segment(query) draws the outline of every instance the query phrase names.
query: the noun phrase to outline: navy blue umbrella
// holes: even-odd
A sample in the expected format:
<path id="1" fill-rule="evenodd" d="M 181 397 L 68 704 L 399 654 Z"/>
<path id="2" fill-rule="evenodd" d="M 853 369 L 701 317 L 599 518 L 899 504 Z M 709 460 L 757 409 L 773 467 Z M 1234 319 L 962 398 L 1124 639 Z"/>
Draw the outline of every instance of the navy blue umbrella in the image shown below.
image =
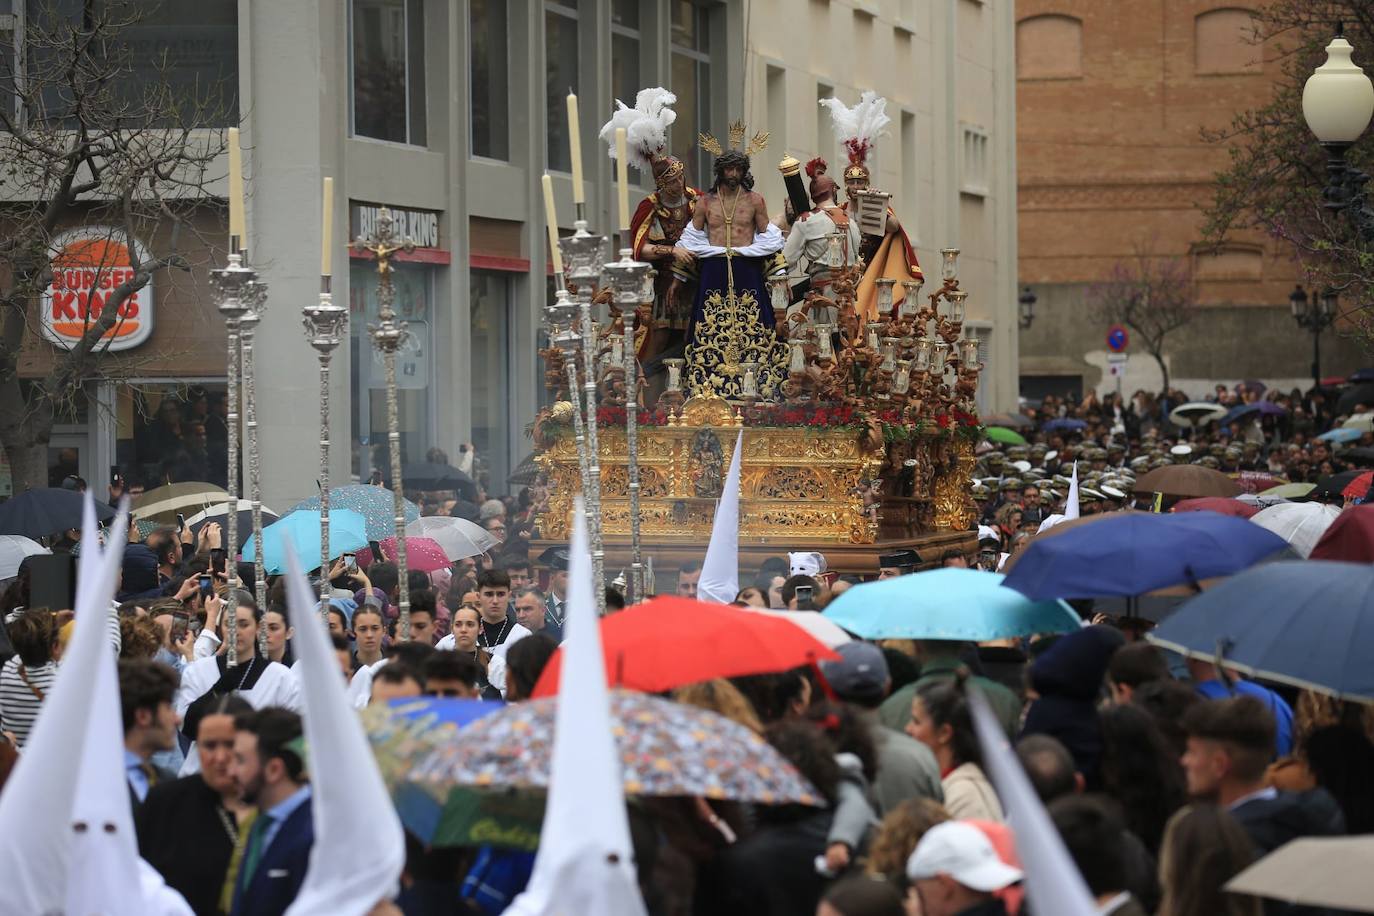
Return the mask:
<path id="1" fill-rule="evenodd" d="M 1002 584 L 1036 600 L 1136 596 L 1171 587 L 1196 584 L 1208 579 L 1231 575 L 1290 549 L 1282 538 L 1249 521 L 1206 511 L 1176 514 L 1120 513 L 1098 521 L 1081 524 L 1060 534 L 1036 537 L 1019 558 Z"/>
<path id="2" fill-rule="evenodd" d="M 1231 409 L 1220 421 L 1223 426 L 1256 412 L 1263 416 L 1281 416 L 1287 414 L 1287 410 L 1273 401 L 1258 400 L 1247 404 L 1243 404 Z"/>
<path id="3" fill-rule="evenodd" d="M 1224 658 L 1226 665 L 1252 676 L 1309 688 L 1339 697 L 1374 700 L 1374 565 L 1319 561 L 1283 561 L 1248 570 L 1188 601 L 1168 620 L 1147 636 L 1150 641 L 1200 659 Z"/>
<path id="4" fill-rule="evenodd" d="M 1081 431 L 1087 427 L 1087 423 L 1082 420 L 1071 418 L 1055 418 L 1045 423 L 1042 428 L 1045 432 L 1064 431 Z"/>

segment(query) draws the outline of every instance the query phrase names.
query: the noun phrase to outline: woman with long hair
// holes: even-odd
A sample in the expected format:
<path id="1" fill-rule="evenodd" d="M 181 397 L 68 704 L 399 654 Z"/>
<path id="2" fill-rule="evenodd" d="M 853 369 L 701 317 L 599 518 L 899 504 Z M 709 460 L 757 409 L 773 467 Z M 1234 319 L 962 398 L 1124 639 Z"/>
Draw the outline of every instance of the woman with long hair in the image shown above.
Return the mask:
<path id="1" fill-rule="evenodd" d="M 484 698 L 499 698 L 499 691 L 495 691 L 488 678 L 488 672 L 491 661 L 491 653 L 478 645 L 478 639 L 481 632 L 481 616 L 477 609 L 464 604 L 456 608 L 453 613 L 451 634 L 454 639 L 454 651 L 471 657 L 478 663 L 481 673 L 478 683 L 479 694 Z"/>
<path id="2" fill-rule="evenodd" d="M 1185 803 L 1186 796 L 1182 769 L 1168 742 L 1145 710 L 1132 704 L 1106 706 L 1098 713 L 1103 748 L 1099 771 L 1102 790 L 1121 804 L 1126 825 L 1144 844 L 1151 854 L 1157 856 L 1166 823 L 1171 815 Z"/>
<path id="3" fill-rule="evenodd" d="M 930 747 L 939 765 L 946 809 L 954 819 L 976 819 L 1000 822 L 1004 820 L 1004 813 L 996 792 L 982 770 L 981 748 L 973 728 L 970 709 L 962 686 L 968 671 L 961 670 L 958 681 L 929 682 L 919 687 L 912 701 L 911 718 L 905 729 L 909 735 Z"/>
<path id="4" fill-rule="evenodd" d="M 1169 821 L 1164 833 L 1159 862 L 1159 876 L 1163 899 L 1155 916 L 1262 916 L 1262 903 L 1254 897 L 1229 893 L 1222 889 L 1225 884 L 1254 860 L 1254 849 L 1245 831 L 1228 813 L 1213 805 L 1192 805 L 1179 810 Z"/>

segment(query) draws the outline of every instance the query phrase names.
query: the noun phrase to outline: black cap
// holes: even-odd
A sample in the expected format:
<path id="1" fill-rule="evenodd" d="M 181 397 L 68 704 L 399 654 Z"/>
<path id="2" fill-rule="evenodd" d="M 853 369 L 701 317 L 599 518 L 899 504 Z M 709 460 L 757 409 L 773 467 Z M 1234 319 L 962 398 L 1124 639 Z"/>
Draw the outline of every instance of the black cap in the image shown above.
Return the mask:
<path id="1" fill-rule="evenodd" d="M 569 567 L 569 558 L 568 547 L 549 547 L 541 553 L 537 559 L 538 564 L 555 571 L 567 571 Z"/>
<path id="2" fill-rule="evenodd" d="M 907 549 L 879 555 L 878 561 L 880 568 L 897 568 L 914 567 L 920 563 L 918 554 L 913 550 Z"/>

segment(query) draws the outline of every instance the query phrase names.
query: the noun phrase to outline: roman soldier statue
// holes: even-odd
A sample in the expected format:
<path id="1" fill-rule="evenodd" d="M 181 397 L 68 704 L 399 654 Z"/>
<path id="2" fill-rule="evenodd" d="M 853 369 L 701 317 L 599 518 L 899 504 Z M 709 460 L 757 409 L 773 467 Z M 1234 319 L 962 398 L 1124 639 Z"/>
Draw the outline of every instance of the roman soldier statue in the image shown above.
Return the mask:
<path id="1" fill-rule="evenodd" d="M 782 253 L 790 274 L 804 278 L 794 288 L 794 299 L 800 299 L 798 294 L 811 289 L 828 297 L 833 269 L 854 264 L 859 256 L 861 239 L 855 219 L 838 203 L 836 182 L 827 173 L 827 164 L 824 159 L 817 157 L 806 164 L 806 173 L 810 180 L 808 191 L 813 206 L 797 218 L 787 236 Z M 831 238 L 837 237 L 838 249 L 832 253 Z M 833 323 L 835 315 L 821 317 Z"/>

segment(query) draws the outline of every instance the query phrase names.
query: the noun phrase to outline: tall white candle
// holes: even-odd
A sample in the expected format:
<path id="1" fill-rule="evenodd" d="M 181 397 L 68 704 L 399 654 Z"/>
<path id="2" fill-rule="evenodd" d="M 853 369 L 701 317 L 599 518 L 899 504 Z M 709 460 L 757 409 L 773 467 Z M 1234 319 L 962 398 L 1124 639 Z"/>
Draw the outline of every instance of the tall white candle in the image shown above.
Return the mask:
<path id="1" fill-rule="evenodd" d="M 542 178 L 544 201 L 553 272 L 557 274 L 563 274 L 563 266 L 559 244 L 559 234 L 551 176 L 545 174 Z"/>
<path id="2" fill-rule="evenodd" d="M 629 230 L 630 224 L 627 148 L 627 137 L 625 128 L 616 128 L 615 137 L 617 161 L 619 217 L 618 229 Z"/>
<path id="3" fill-rule="evenodd" d="M 323 182 L 321 275 L 322 276 L 331 276 L 332 228 L 333 194 L 333 177 L 324 177 Z"/>
<path id="4" fill-rule="evenodd" d="M 583 204 L 585 200 L 585 194 L 583 186 L 583 177 L 578 108 L 578 100 L 575 94 L 569 93 L 567 100 L 568 125 L 573 186 L 573 199 L 575 204 Z"/>
<path id="5" fill-rule="evenodd" d="M 240 247 L 246 247 L 245 231 L 246 227 L 245 208 L 240 132 L 238 128 L 232 127 L 228 129 L 229 186 L 228 191 L 229 215 L 229 232 L 232 244 L 236 238 Z"/>

